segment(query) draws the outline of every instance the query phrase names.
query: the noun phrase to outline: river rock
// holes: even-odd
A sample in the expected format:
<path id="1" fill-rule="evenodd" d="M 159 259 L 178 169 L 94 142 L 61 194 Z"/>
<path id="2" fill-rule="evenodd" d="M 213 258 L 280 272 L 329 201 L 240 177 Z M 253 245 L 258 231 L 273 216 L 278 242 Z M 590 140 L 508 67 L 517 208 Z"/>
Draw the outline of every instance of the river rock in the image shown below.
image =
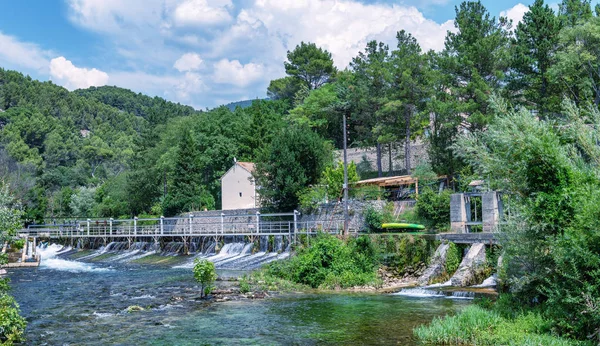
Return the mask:
<path id="1" fill-rule="evenodd" d="M 456 272 L 451 279 L 452 286 L 460 287 L 464 287 L 477 284 L 476 280 L 480 277 L 482 272 L 485 268 L 486 259 L 485 244 L 481 243 L 475 243 L 471 245 L 467 254 L 463 259 Z"/>
<path id="2" fill-rule="evenodd" d="M 446 257 L 449 246 L 448 242 L 439 245 L 435 252 L 429 267 L 425 269 L 421 276 L 417 280 L 419 285 L 427 285 L 428 283 L 444 274 L 445 270 Z"/>

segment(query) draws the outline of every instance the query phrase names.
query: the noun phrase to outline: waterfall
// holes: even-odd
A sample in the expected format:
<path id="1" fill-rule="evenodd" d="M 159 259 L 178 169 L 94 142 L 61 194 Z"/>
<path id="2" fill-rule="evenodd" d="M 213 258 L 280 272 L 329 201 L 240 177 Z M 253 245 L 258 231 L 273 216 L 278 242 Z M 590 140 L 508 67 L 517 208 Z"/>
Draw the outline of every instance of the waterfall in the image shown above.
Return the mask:
<path id="1" fill-rule="evenodd" d="M 265 254 L 268 250 L 268 245 L 269 237 L 267 236 L 260 236 L 259 239 L 259 252 L 265 252 Z"/>
<path id="2" fill-rule="evenodd" d="M 252 270 L 259 267 L 264 264 L 289 257 L 289 243 L 283 251 L 284 239 L 280 236 L 274 237 L 273 250 L 269 253 L 269 236 L 260 236 L 258 243 L 258 252 L 253 254 L 254 243 L 245 243 L 237 240 L 244 240 L 240 237 L 225 238 L 234 242 L 225 243 L 218 253 L 214 253 L 216 243 L 210 243 L 202 252 L 197 254 L 186 263 L 181 265 L 175 266 L 175 268 L 192 268 L 194 264 L 194 260 L 198 258 L 203 258 L 214 263 L 216 268 L 221 269 Z"/>
<path id="3" fill-rule="evenodd" d="M 493 275 L 484 280 L 482 284 L 472 286 L 470 287 L 479 288 L 488 288 L 495 287 L 497 284 L 497 278 L 496 274 L 493 274 Z"/>
<path id="4" fill-rule="evenodd" d="M 425 288 L 406 288 L 398 292 L 392 294 L 403 296 L 421 298 L 435 298 L 462 299 L 474 299 L 476 293 L 468 291 L 438 291 Z"/>
<path id="5" fill-rule="evenodd" d="M 275 236 L 274 239 L 274 245 L 273 252 L 282 252 L 283 248 L 283 236 Z"/>
<path id="6" fill-rule="evenodd" d="M 59 258 L 58 256 L 72 250 L 72 247 L 66 247 L 56 244 L 44 246 L 42 245 L 37 247 L 37 252 L 41 257 L 40 268 L 45 269 L 49 269 L 73 272 L 105 272 L 110 271 L 113 269 L 105 268 L 98 268 L 90 264 L 75 261 L 71 261 Z"/>

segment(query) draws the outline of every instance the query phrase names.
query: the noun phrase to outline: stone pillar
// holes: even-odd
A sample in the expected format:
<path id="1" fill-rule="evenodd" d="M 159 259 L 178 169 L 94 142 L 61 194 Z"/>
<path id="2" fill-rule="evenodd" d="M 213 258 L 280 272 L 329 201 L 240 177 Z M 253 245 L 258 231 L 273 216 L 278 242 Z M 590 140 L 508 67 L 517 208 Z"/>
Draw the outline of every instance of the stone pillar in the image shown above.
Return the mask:
<path id="1" fill-rule="evenodd" d="M 465 205 L 465 198 L 464 194 L 452 194 L 450 202 L 450 214 L 451 228 L 453 232 L 458 233 L 467 233 L 467 217 Z"/>
<path id="2" fill-rule="evenodd" d="M 495 190 L 490 192 L 486 192 L 482 194 L 482 214 L 483 232 L 493 232 L 496 230 L 500 217 L 501 203 L 499 200 L 499 195 Z"/>

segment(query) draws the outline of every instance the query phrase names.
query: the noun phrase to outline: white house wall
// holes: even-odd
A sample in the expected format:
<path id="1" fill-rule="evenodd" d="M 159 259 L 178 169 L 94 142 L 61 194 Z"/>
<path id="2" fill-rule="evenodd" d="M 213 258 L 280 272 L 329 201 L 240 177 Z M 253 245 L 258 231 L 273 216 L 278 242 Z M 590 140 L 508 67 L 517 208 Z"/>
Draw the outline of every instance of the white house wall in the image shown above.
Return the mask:
<path id="1" fill-rule="evenodd" d="M 250 172 L 246 170 L 238 165 L 234 165 L 221 179 L 222 187 L 222 209 L 225 210 L 239 209 L 254 208 L 258 207 L 257 197 L 255 191 L 255 186 Z"/>

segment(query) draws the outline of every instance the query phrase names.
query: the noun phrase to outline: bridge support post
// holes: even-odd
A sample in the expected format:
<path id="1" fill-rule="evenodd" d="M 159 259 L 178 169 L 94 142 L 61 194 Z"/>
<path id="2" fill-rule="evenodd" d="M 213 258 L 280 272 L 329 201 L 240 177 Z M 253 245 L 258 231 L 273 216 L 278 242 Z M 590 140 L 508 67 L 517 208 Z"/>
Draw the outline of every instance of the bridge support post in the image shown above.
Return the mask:
<path id="1" fill-rule="evenodd" d="M 294 235 L 293 234 L 294 240 L 294 244 L 296 241 L 297 227 L 297 223 L 299 212 L 296 210 L 294 210 L 294 223 L 293 227 Z"/>
<path id="2" fill-rule="evenodd" d="M 90 233 L 90 223 L 91 221 L 88 217 L 87 222 L 87 234 L 89 237 Z"/>
<path id="3" fill-rule="evenodd" d="M 190 213 L 189 216 L 189 232 L 190 236 L 192 234 L 193 220 L 194 215 Z"/>
<path id="4" fill-rule="evenodd" d="M 134 217 L 133 222 L 134 220 L 134 237 L 138 236 L 137 235 L 137 223 L 138 217 L 136 217 L 138 216 Z"/>
<path id="5" fill-rule="evenodd" d="M 161 216 L 160 219 L 160 234 L 163 235 L 164 233 L 164 216 Z"/>
<path id="6" fill-rule="evenodd" d="M 221 214 L 221 232 L 222 236 L 224 232 L 224 215 L 226 214 L 222 213 Z"/>
<path id="7" fill-rule="evenodd" d="M 256 213 L 256 232 L 257 234 L 260 233 L 260 213 L 258 210 Z"/>
<path id="8" fill-rule="evenodd" d="M 109 221 L 109 235 L 112 235 L 113 223 L 113 218 L 110 218 Z"/>

